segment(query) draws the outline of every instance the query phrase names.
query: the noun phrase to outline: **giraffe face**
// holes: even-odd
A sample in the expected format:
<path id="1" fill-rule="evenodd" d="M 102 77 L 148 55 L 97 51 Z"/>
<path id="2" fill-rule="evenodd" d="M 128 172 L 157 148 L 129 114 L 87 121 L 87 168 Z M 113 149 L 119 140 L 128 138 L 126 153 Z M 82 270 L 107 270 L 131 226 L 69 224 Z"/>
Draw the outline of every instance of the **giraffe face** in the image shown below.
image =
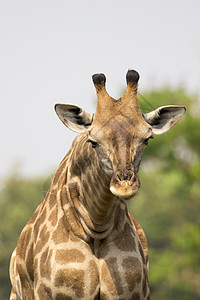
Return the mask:
<path id="1" fill-rule="evenodd" d="M 139 74 L 133 70 L 129 70 L 126 77 L 127 83 L 127 88 L 123 97 L 117 100 L 109 96 L 105 88 L 106 75 L 100 74 L 93 75 L 93 81 L 96 89 L 98 101 L 97 102 L 97 109 L 95 115 L 91 115 L 78 106 L 58 104 L 55 107 L 56 112 L 64 124 L 73 131 L 85 133 L 91 145 L 91 150 L 96 152 L 98 156 L 100 166 L 110 178 L 110 191 L 118 197 L 128 199 L 136 194 L 140 186 L 140 182 L 137 176 L 138 171 L 144 149 L 147 144 L 149 139 L 153 137 L 153 134 L 161 134 L 167 131 L 175 125 L 183 116 L 186 110 L 184 106 L 175 106 L 173 105 L 161 107 L 147 114 L 142 115 L 137 100 L 137 85 L 139 78 Z"/>
<path id="2" fill-rule="evenodd" d="M 99 159 L 99 163 L 101 167 L 111 179 L 110 184 L 110 189 L 113 194 L 119 197 L 128 199 L 136 194 L 140 186 L 140 182 L 137 175 L 143 152 L 148 143 L 148 139 L 152 138 L 152 130 L 150 125 L 143 120 L 134 119 L 134 116 L 128 118 L 119 111 L 117 115 L 112 117 L 109 121 L 105 122 L 100 126 L 95 125 L 95 121 L 88 133 L 88 141 L 90 141 L 92 147 L 97 154 Z"/>

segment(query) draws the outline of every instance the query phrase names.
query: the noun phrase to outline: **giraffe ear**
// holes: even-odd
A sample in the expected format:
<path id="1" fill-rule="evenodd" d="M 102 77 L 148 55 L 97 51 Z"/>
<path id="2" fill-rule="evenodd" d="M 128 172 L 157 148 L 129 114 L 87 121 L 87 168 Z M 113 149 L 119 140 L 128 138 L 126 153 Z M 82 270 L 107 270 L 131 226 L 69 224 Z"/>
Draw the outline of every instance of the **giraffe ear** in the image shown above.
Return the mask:
<path id="1" fill-rule="evenodd" d="M 55 106 L 55 110 L 57 114 L 60 119 L 67 127 L 73 131 L 78 133 L 82 133 L 86 131 L 92 123 L 93 115 L 92 115 L 88 113 L 80 107 L 75 105 L 67 104 L 56 104 Z"/>
<path id="2" fill-rule="evenodd" d="M 186 111 L 186 107 L 184 106 L 173 105 L 169 105 L 167 106 L 163 106 L 151 112 L 142 115 L 144 116 L 145 121 L 151 125 L 153 130 L 153 134 L 159 135 L 164 133 L 171 129 L 174 126 L 181 120 L 184 115 Z"/>

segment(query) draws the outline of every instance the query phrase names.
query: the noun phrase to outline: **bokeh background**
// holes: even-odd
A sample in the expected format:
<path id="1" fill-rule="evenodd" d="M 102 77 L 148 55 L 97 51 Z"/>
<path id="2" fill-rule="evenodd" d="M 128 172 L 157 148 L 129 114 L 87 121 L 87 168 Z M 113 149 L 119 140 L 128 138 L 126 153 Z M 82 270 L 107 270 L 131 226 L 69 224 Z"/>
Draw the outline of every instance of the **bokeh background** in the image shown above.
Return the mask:
<path id="1" fill-rule="evenodd" d="M 172 104 L 182 104 L 187 106 L 187 113 L 183 120 L 168 133 L 154 138 L 145 151 L 139 175 L 142 185 L 137 197 L 128 202 L 129 209 L 143 227 L 148 239 L 150 251 L 150 269 L 149 276 L 153 299 L 175 299 L 192 300 L 200 299 L 200 106 L 200 20 L 199 16 L 200 4 L 198 0 L 139 1 L 131 0 L 74 1 L 62 0 L 20 1 L 9 0 L 0 2 L 0 79 L 1 83 L 0 96 L 0 139 L 1 143 L 0 168 L 0 300 L 8 299 L 10 287 L 8 276 L 9 258 L 22 229 L 45 194 L 55 170 L 70 147 L 75 134 L 66 129 L 56 116 L 53 107 L 58 102 L 78 104 L 91 113 L 95 111 L 96 99 L 95 92 L 91 79 L 92 74 L 102 72 L 107 75 L 107 90 L 115 98 L 120 97 L 125 88 L 125 73 L 130 68 L 134 68 L 140 73 L 139 94 L 140 107 L 144 113 L 163 105 Z"/>

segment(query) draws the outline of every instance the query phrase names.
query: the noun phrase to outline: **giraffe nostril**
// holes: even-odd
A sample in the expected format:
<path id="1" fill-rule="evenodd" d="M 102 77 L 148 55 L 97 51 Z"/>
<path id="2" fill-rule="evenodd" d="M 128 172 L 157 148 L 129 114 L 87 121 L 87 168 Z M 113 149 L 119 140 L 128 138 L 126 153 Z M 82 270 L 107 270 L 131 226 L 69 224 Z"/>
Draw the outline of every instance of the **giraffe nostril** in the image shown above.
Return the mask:
<path id="1" fill-rule="evenodd" d="M 132 184 L 133 183 L 136 181 L 136 177 L 134 176 L 132 180 Z"/>
<path id="2" fill-rule="evenodd" d="M 117 172 L 116 175 L 116 177 L 118 181 L 122 181 L 123 179 L 123 174 L 119 172 Z"/>
<path id="3" fill-rule="evenodd" d="M 117 172 L 116 175 L 117 180 L 120 181 L 129 181 L 133 180 L 134 183 L 135 179 L 134 173 L 129 171 L 130 172 L 125 173 L 127 174 L 120 173 L 122 172 Z"/>
<path id="4" fill-rule="evenodd" d="M 134 178 L 135 178 L 134 173 L 132 172 L 128 172 L 127 176 L 127 180 L 130 181 Z"/>

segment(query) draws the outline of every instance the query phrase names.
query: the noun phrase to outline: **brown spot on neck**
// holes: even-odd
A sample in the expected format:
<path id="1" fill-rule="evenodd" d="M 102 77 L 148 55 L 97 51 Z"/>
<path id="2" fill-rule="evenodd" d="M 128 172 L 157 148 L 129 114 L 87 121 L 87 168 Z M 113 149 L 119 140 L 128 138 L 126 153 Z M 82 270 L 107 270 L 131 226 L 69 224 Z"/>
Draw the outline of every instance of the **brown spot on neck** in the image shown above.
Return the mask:
<path id="1" fill-rule="evenodd" d="M 24 260 L 25 260 L 25 259 L 27 248 L 29 245 L 31 240 L 32 228 L 30 227 L 28 228 L 21 233 L 18 243 L 18 246 L 16 250 L 17 251 L 17 255 Z"/>
<path id="2" fill-rule="evenodd" d="M 65 249 L 67 250 L 60 249 L 62 250 L 57 250 L 55 257 L 55 259 L 58 264 L 62 264 L 65 265 L 67 261 L 68 262 L 78 263 L 82 263 L 84 262 L 86 258 L 85 256 L 80 250 L 76 249 Z"/>
<path id="3" fill-rule="evenodd" d="M 55 244 L 66 243 L 68 242 L 69 238 L 69 226 L 65 218 L 66 217 L 62 217 L 59 221 L 57 225 L 56 230 L 54 232 L 52 236 L 52 239 Z"/>
<path id="4" fill-rule="evenodd" d="M 102 268 L 102 273 L 104 278 L 104 282 L 107 288 L 109 293 L 110 293 L 117 298 L 118 296 L 123 294 L 123 287 L 121 281 L 121 279 L 118 267 L 117 258 L 113 257 L 111 257 L 104 262 Z"/>
<path id="5" fill-rule="evenodd" d="M 62 287 L 71 288 L 77 298 L 83 298 L 84 296 L 84 292 L 85 284 L 83 278 L 84 280 L 84 272 L 85 271 L 72 268 L 70 269 L 64 268 L 66 269 L 62 269 L 58 270 L 55 276 L 55 283 L 54 281 L 55 287 Z"/>
<path id="6" fill-rule="evenodd" d="M 122 265 L 125 269 L 125 275 L 129 290 L 129 291 L 133 291 L 136 285 L 140 283 L 142 279 L 142 275 L 143 271 L 140 261 L 136 258 L 131 256 L 123 259 Z M 134 269 L 133 267 L 134 265 Z"/>
<path id="7" fill-rule="evenodd" d="M 43 253 L 41 256 L 40 263 L 40 272 L 41 276 L 47 278 L 49 281 L 51 278 L 52 269 L 51 267 L 51 263 L 53 251 L 52 249 L 50 250 L 49 251 L 49 246 Z"/>

